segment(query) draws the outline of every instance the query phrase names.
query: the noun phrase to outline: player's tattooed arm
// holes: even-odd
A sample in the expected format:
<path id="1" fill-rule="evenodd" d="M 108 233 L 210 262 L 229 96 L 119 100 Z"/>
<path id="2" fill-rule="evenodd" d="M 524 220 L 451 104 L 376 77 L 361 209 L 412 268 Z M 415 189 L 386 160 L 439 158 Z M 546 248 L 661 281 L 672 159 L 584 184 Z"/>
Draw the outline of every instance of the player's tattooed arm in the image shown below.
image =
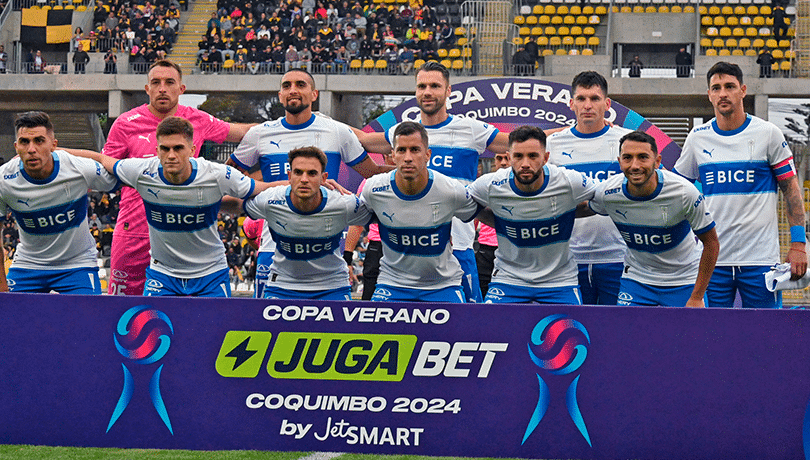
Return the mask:
<path id="1" fill-rule="evenodd" d="M 798 177 L 795 176 L 779 181 L 779 186 L 784 196 L 786 213 L 790 227 L 798 226 L 805 227 L 805 216 L 803 194 L 797 178 Z M 791 264 L 792 280 L 796 280 L 804 276 L 807 270 L 808 262 L 804 242 L 792 242 L 787 254 L 786 261 Z"/>

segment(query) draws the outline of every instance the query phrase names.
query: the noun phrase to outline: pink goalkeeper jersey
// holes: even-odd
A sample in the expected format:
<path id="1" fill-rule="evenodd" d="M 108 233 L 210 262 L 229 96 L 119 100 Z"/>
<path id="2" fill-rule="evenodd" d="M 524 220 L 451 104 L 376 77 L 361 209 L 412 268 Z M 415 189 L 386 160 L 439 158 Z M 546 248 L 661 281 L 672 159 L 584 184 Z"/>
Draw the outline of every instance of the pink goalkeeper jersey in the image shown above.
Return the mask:
<path id="1" fill-rule="evenodd" d="M 243 231 L 246 237 L 250 239 L 256 239 L 257 244 L 260 246 L 261 244 L 261 238 L 263 230 L 264 224 L 264 219 L 260 219 L 256 220 L 249 217 L 246 217 L 242 225 Z"/>
<path id="2" fill-rule="evenodd" d="M 497 237 L 495 229 L 491 227 L 479 222 L 479 235 L 478 239 L 479 243 L 490 246 L 497 247 L 498 245 Z"/>
<path id="3" fill-rule="evenodd" d="M 129 111 L 118 117 L 112 127 L 102 153 L 117 159 L 134 158 L 147 158 L 155 156 L 157 146 L 155 133 L 158 125 L 162 120 L 153 115 L 146 104 Z M 195 158 L 199 154 L 204 141 L 209 140 L 218 143 L 224 142 L 231 127 L 228 123 L 218 119 L 207 113 L 194 108 L 178 105 L 175 115 L 190 121 L 194 129 Z M 148 228 L 142 200 L 137 191 L 129 187 L 123 187 L 121 191 L 120 209 L 116 225 L 115 232 L 125 231 L 132 236 L 148 237 Z"/>

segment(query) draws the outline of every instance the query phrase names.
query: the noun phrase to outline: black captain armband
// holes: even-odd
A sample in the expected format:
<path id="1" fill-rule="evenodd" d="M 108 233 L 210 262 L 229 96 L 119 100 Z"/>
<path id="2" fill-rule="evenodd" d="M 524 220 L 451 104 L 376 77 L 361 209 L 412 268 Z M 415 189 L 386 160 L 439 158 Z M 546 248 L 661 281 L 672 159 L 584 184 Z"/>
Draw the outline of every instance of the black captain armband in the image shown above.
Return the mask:
<path id="1" fill-rule="evenodd" d="M 352 264 L 354 254 L 353 251 L 351 251 L 346 250 L 343 254 L 343 258 L 345 262 L 346 262 L 348 266 L 351 266 Z"/>

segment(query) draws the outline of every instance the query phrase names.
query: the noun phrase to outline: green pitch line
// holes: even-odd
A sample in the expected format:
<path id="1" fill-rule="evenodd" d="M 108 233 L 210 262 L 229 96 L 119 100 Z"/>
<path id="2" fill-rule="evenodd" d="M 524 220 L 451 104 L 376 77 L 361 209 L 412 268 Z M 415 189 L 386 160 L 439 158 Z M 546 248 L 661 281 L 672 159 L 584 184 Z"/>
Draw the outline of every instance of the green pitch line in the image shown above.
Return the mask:
<path id="1" fill-rule="evenodd" d="M 56 447 L 21 445 L 0 445 L 0 459 L 7 460 L 137 460 L 145 459 L 170 460 L 292 460 L 315 459 L 320 456 L 316 453 L 251 451 L 201 451 L 179 450 L 135 449 L 92 448 Z M 343 454 L 333 457 L 326 455 L 334 460 L 461 460 L 467 457 L 433 457 L 406 455 Z M 517 459 L 501 459 L 478 458 L 474 460 L 519 460 Z"/>

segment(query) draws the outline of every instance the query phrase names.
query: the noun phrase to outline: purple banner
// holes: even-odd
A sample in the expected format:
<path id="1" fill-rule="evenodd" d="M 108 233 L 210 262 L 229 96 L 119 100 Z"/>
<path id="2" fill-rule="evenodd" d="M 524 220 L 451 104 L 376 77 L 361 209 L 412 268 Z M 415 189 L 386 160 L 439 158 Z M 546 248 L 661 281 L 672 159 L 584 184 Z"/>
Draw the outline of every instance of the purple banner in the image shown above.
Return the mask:
<path id="1" fill-rule="evenodd" d="M 0 439 L 1 443 L 143 448 L 242 449 L 537 458 L 724 458 L 779 459 L 804 457 L 803 426 L 810 390 L 810 313 L 800 310 L 702 310 L 663 308 L 429 304 L 166 298 L 0 294 L 2 353 L 0 357 Z"/>
<path id="2" fill-rule="evenodd" d="M 576 119 L 569 107 L 570 95 L 570 85 L 528 78 L 490 78 L 452 84 L 448 105 L 448 113 L 457 116 L 471 117 L 493 125 L 502 131 L 509 132 L 520 125 L 531 125 L 546 129 L 575 125 Z M 613 100 L 610 109 L 606 114 L 606 119 L 619 126 L 646 132 L 655 138 L 665 168 L 671 169 L 680 155 L 681 148 L 660 129 L 635 112 Z M 363 129 L 368 132 L 381 132 L 402 121 L 418 119 L 419 110 L 413 98 L 377 118 Z M 354 191 L 362 179 L 359 174 L 341 164 L 340 180 Z M 381 162 L 381 158 L 375 157 L 375 161 Z"/>

